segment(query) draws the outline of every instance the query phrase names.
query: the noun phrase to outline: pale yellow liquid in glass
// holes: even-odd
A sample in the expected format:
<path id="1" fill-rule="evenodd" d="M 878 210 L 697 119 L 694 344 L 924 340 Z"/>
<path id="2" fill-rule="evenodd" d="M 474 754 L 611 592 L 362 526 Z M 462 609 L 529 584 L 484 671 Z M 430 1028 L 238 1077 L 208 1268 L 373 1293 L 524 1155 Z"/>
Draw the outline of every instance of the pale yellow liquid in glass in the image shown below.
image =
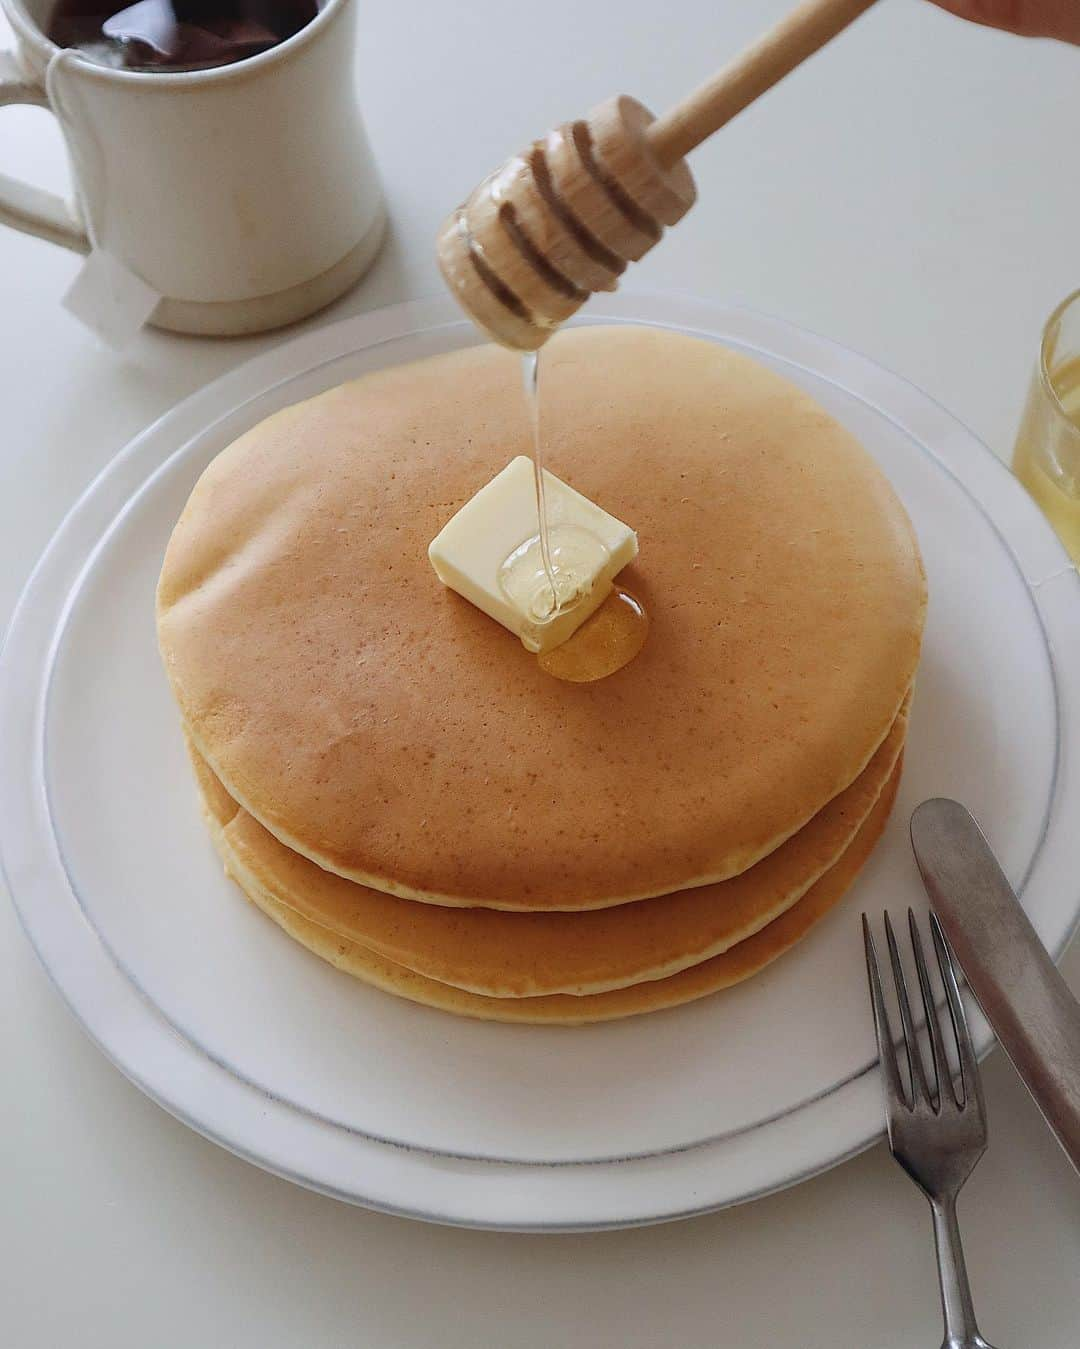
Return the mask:
<path id="1" fill-rule="evenodd" d="M 1013 458 L 1013 470 L 1045 513 L 1073 560 L 1080 563 L 1080 357 L 1075 357 L 1053 370 L 1050 377 L 1060 408 L 1051 405 L 1048 392 L 1038 386 L 1033 391 L 1020 428 Z"/>

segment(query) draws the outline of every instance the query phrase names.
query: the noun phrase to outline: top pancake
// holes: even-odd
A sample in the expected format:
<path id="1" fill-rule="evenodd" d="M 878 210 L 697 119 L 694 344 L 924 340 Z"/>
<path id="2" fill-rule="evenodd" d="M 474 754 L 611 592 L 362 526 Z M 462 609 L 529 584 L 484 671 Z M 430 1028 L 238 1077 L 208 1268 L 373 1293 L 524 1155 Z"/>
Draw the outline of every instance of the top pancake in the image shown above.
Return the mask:
<path id="1" fill-rule="evenodd" d="M 602 907 L 737 875 L 783 842 L 860 773 L 894 721 L 917 664 L 925 607 L 924 575 L 909 521 L 887 482 L 856 441 L 801 391 L 755 363 L 713 344 L 646 328 L 580 328 L 559 335 L 543 353 L 541 414 L 548 467 L 639 532 L 641 557 L 622 577 L 650 611 L 650 638 L 636 660 L 606 680 L 577 686 L 552 679 L 511 635 L 437 581 L 426 559 L 427 543 L 458 508 L 529 443 L 516 358 L 497 347 L 478 347 L 368 376 L 270 417 L 216 457 L 197 484 L 169 543 L 158 593 L 159 643 L 192 740 L 236 800 L 283 843 L 336 873 L 386 891 L 441 903 L 539 910 Z"/>

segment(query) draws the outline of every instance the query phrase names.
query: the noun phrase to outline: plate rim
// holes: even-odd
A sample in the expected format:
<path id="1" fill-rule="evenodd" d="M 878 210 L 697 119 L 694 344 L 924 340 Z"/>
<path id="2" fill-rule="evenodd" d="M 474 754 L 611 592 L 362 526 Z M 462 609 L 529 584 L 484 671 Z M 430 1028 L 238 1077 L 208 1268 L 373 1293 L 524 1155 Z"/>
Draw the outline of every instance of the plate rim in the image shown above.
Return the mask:
<path id="1" fill-rule="evenodd" d="M 452 300 L 446 299 L 411 301 L 350 318 L 293 338 L 239 366 L 181 401 L 138 434 L 98 473 L 65 516 L 25 584 L 0 648 L 0 731 L 18 721 L 22 693 L 11 669 L 17 642 L 34 622 L 51 622 L 45 654 L 50 667 L 70 600 L 104 533 L 141 487 L 208 425 L 210 410 L 224 403 L 223 416 L 233 412 L 245 402 L 321 363 L 354 351 L 461 322 Z M 871 1145 L 881 1134 L 880 1109 L 875 1100 L 875 1127 L 839 1130 L 836 1149 L 822 1148 L 790 1172 L 780 1168 L 770 1181 L 739 1193 L 719 1191 L 695 1207 L 663 1206 L 645 1213 L 594 1215 L 578 1220 L 505 1212 L 502 1199 L 485 1216 L 478 1212 L 424 1210 L 391 1202 L 389 1196 L 338 1188 L 309 1168 L 301 1170 L 262 1150 L 192 1114 L 182 1100 L 144 1072 L 118 1042 L 125 1037 L 115 1024 L 101 1026 L 104 1008 L 96 1004 L 89 969 L 68 971 L 54 947 L 61 934 L 50 929 L 46 906 L 29 902 L 29 889 L 20 894 L 23 866 L 17 862 L 13 876 L 11 836 L 18 811 L 6 809 L 17 792 L 27 795 L 11 769 L 14 755 L 0 774 L 0 863 L 21 923 L 50 978 L 78 1020 L 110 1060 L 144 1092 L 192 1128 L 256 1164 L 309 1187 L 374 1208 L 437 1222 L 530 1231 L 576 1231 L 665 1221 L 752 1199 L 810 1177 Z M 829 378 L 819 359 L 824 356 L 866 376 L 883 396 L 911 400 L 913 407 L 961 450 L 978 446 L 975 465 L 999 470 L 1007 504 L 1036 523 L 1035 535 L 1043 534 L 1034 551 L 1052 570 L 1032 580 L 996 515 L 957 468 L 936 451 L 932 456 L 973 495 L 995 528 L 1027 584 L 1039 620 L 1051 638 L 1065 620 L 1054 606 L 1049 618 L 1039 590 L 1072 577 L 1073 601 L 1080 596 L 1080 578 L 1044 518 L 1002 462 L 951 414 L 912 385 L 861 356 L 781 319 L 688 296 L 631 290 L 593 306 L 585 321 L 610 318 L 686 328 L 690 317 L 702 335 L 717 340 L 720 330 L 734 321 L 759 327 L 775 343 L 765 349 L 797 366 L 803 363 L 788 351 L 776 352 L 775 339 L 791 342 L 819 360 L 804 369 Z M 618 1160 L 538 1161 L 459 1160 L 447 1155 L 349 1134 L 351 1141 L 369 1148 L 409 1153 L 411 1160 L 502 1173 L 527 1170 L 570 1173 L 617 1167 L 624 1183 L 629 1169 L 654 1170 L 675 1158 L 725 1149 L 740 1139 L 729 1134 L 696 1142 L 676 1151 Z M 762 1143 L 770 1133 L 783 1133 L 785 1122 L 817 1116 L 824 1122 L 849 1100 L 852 1108 L 868 1082 L 877 1096 L 874 1063 L 855 1076 L 773 1120 L 760 1121 L 749 1133 Z M 210 1060 L 194 1043 L 182 1042 L 185 1048 L 235 1085 L 257 1096 L 262 1111 L 285 1111 L 319 1128 L 340 1130 L 279 1101 Z M 162 1015 L 138 992 L 76 908 L 75 915 L 96 947 L 98 956 L 135 997 L 143 1012 L 167 1035 L 176 1036 Z M 837 381 L 857 398 L 881 413 L 925 448 L 925 442 L 892 407 L 883 406 L 861 388 L 858 392 Z M 32 745 L 38 747 L 47 686 L 35 690 Z M 1063 684 L 1050 642 L 1051 671 L 1060 714 L 1065 712 L 1068 684 Z M 76 546 L 80 524 L 89 535 L 88 545 L 78 542 L 74 559 L 56 578 L 50 574 L 65 562 L 65 549 Z M 1053 954 L 1058 959 L 1080 917 L 1079 901 Z M 34 602 L 51 585 L 62 585 L 58 604 L 35 607 Z M 1055 784 L 1050 816 L 1061 814 L 1061 784 Z M 38 893 L 44 879 L 31 868 L 24 882 Z M 48 807 L 43 795 L 30 793 L 39 812 Z M 137 1048 L 142 1037 L 126 1024 L 124 1029 Z M 95 505 L 106 513 L 100 529 L 93 518 Z M 852 1123 L 868 1109 L 865 1101 L 849 1116 Z M 144 470 L 129 489 L 127 470 Z M 195 422 L 192 431 L 178 435 L 186 420 Z M 475 1195 L 477 1176 L 471 1176 L 467 1188 Z M 734 339 L 753 349 L 754 343 L 742 335 Z M 233 394 L 247 391 L 248 396 L 234 401 Z M 831 1120 L 830 1127 L 840 1129 L 840 1120 Z M 1038 852 L 1033 870 L 1039 870 Z"/>
<path id="2" fill-rule="evenodd" d="M 177 463 L 186 470 L 186 458 L 211 434 L 215 440 L 230 439 L 250 422 L 267 414 L 265 400 L 298 378 L 323 377 L 352 353 L 347 352 L 305 365 L 286 379 L 255 391 L 246 400 L 225 410 L 152 466 L 90 547 L 69 590 L 53 631 L 54 637 L 44 675 L 45 716 L 37 771 L 44 788 L 51 839 L 65 884 L 83 916 L 114 963 L 167 1025 L 199 1052 L 230 1074 L 284 1107 L 372 1143 L 410 1147 L 435 1159 L 527 1167 L 570 1167 L 642 1161 L 739 1139 L 800 1111 L 874 1070 L 877 1057 L 869 1052 L 861 1064 L 800 1097 L 737 1125 L 680 1139 L 668 1145 L 558 1158 L 517 1153 L 494 1153 L 398 1135 L 350 1121 L 308 1105 L 246 1070 L 235 1056 L 225 1055 L 155 997 L 136 966 L 121 956 L 109 932 L 99 922 L 71 866 L 67 839 L 53 806 L 55 779 L 48 751 L 54 735 L 49 709 L 57 666 L 73 615 L 81 606 L 84 590 L 117 534 Z M 958 488 L 1001 546 L 1005 561 L 1019 579 L 1036 624 L 1051 684 L 1054 755 L 1039 832 L 1018 886 L 1021 891 L 1037 861 L 1048 827 L 1059 766 L 1059 714 L 1053 658 L 1043 620 L 1016 557 L 999 529 L 969 488 L 886 412 L 876 414 Z M 768 358 L 785 371 L 802 372 L 820 378 L 812 368 L 729 333 L 722 339 L 735 349 Z M 473 337 L 469 323 L 462 318 L 441 328 L 423 328 L 420 335 L 450 330 Z M 975 1052 L 985 1054 L 990 1044 L 989 1031 L 980 1023 L 975 1028 Z M 363 353 L 410 339 L 406 335 L 358 349 Z M 698 329 L 705 340 L 714 340 L 717 334 Z"/>

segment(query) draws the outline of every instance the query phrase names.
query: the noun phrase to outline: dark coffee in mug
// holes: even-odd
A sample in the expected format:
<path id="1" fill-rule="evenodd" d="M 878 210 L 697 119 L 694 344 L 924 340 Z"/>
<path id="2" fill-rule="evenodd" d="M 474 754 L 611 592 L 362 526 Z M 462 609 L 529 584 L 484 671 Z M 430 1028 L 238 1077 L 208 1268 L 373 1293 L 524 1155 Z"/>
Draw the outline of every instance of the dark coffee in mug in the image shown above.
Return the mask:
<path id="1" fill-rule="evenodd" d="M 48 37 L 59 46 L 78 49 L 91 59 L 112 67 L 165 72 L 224 66 L 268 50 L 294 35 L 315 18 L 319 8 L 317 0 L 138 0 L 134 4 L 112 3 L 107 0 L 57 0 L 46 29 Z"/>

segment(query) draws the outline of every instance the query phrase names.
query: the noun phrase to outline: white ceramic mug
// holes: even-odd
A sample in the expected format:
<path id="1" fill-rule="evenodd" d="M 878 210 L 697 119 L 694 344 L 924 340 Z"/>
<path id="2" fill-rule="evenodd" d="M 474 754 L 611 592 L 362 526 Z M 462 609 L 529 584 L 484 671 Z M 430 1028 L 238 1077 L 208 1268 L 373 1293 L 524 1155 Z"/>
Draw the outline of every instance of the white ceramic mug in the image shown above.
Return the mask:
<path id="1" fill-rule="evenodd" d="M 111 68 L 60 50 L 43 35 L 53 0 L 0 0 L 18 38 L 15 53 L 0 53 L 0 105 L 24 103 L 53 108 L 64 129 L 76 182 L 78 207 L 0 173 L 0 222 L 83 253 L 94 242 L 161 295 L 151 322 L 176 331 L 220 335 L 260 331 L 294 321 L 329 303 L 356 282 L 376 256 L 386 224 L 377 176 L 356 101 L 354 59 L 356 0 L 328 0 L 315 19 L 285 42 L 233 65 L 190 72 L 141 72 Z"/>

